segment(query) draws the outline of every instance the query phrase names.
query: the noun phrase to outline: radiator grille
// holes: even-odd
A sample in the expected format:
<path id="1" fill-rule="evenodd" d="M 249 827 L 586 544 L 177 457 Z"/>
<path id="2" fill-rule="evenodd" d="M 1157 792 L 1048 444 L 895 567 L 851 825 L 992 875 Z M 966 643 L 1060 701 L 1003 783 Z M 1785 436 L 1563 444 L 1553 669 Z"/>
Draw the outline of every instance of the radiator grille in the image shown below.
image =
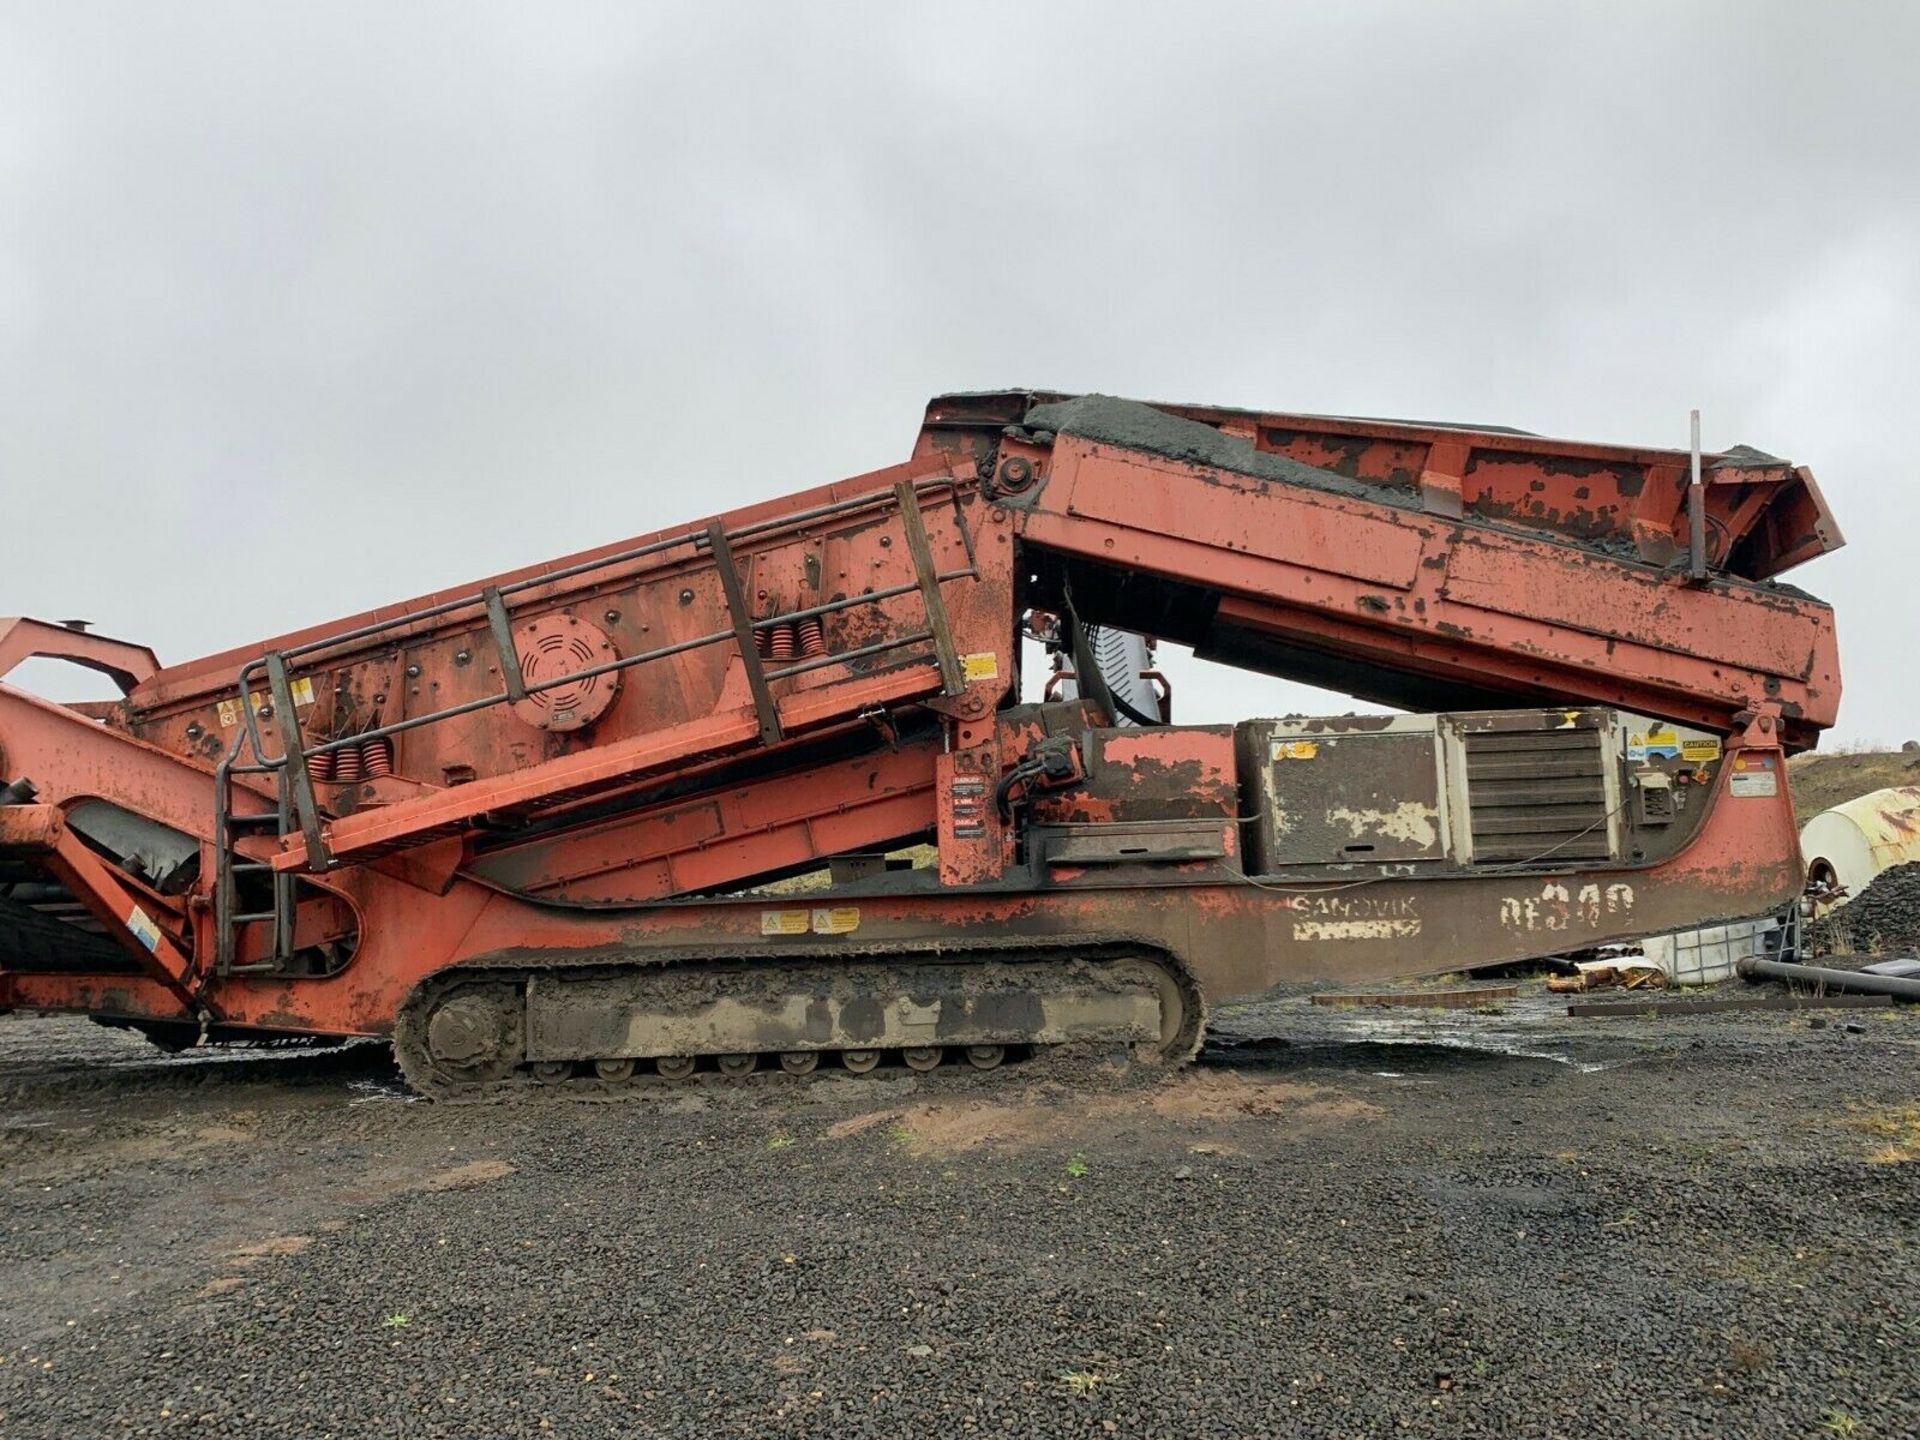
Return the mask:
<path id="1" fill-rule="evenodd" d="M 1590 728 L 1558 728 L 1549 730 L 1476 733 L 1464 736 L 1473 859 L 1474 864 L 1513 863 L 1537 858 L 1554 861 L 1605 858 L 1611 855 L 1602 731 Z"/>

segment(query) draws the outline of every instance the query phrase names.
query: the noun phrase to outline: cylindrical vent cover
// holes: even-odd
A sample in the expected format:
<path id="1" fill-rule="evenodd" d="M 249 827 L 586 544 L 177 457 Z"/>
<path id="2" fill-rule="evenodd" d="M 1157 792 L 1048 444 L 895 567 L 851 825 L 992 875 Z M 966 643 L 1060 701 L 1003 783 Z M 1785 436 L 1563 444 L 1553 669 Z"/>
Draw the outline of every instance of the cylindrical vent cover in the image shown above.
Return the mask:
<path id="1" fill-rule="evenodd" d="M 552 613 L 518 623 L 513 632 L 523 679 L 530 692 L 511 707 L 518 718 L 538 728 L 559 732 L 577 731 L 595 722 L 612 705 L 619 689 L 619 672 L 580 676 L 581 672 L 617 661 L 619 655 L 607 634 L 593 623 L 562 613 Z M 560 681 L 549 688 L 534 689 L 551 681 Z"/>

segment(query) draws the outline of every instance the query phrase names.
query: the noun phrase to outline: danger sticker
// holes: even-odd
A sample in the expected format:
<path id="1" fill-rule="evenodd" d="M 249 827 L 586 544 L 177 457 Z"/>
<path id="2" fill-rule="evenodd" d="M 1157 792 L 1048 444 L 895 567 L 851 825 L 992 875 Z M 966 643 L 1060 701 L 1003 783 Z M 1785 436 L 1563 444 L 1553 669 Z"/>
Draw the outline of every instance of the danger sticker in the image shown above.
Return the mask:
<path id="1" fill-rule="evenodd" d="M 1627 756 L 1630 761 L 1644 761 L 1650 758 L 1680 758 L 1682 751 L 1681 742 L 1676 731 L 1671 728 L 1656 727 L 1646 732 L 1633 732 L 1629 734 L 1627 744 Z"/>
<path id="2" fill-rule="evenodd" d="M 999 674 L 998 657 L 996 652 L 978 652 L 962 655 L 961 663 L 964 676 L 967 681 L 998 679 Z"/>
<path id="3" fill-rule="evenodd" d="M 218 717 L 223 728 L 230 728 L 240 722 L 244 713 L 239 700 L 231 698 L 220 700 L 217 705 Z M 289 689 L 296 707 L 311 706 L 315 698 L 311 678 L 302 678 L 291 682 Z M 248 695 L 247 702 L 256 713 L 261 713 L 268 704 L 268 694 L 263 691 L 254 691 Z"/>
<path id="4" fill-rule="evenodd" d="M 860 910 L 856 907 L 814 908 L 811 917 L 811 928 L 814 933 L 832 935 L 849 933 L 858 929 L 860 922 Z"/>
<path id="5" fill-rule="evenodd" d="M 804 909 L 767 911 L 763 911 L 761 922 L 763 936 L 800 935 L 808 933 L 811 913 Z"/>

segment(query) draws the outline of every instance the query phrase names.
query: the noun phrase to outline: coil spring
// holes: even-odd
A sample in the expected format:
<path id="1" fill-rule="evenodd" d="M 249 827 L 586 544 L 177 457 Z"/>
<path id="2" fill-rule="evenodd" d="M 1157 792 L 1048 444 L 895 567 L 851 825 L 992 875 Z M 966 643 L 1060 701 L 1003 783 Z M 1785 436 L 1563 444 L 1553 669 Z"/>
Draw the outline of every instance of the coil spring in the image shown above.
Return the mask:
<path id="1" fill-rule="evenodd" d="M 383 736 L 364 741 L 360 748 L 360 757 L 365 775 L 370 779 L 384 778 L 393 774 L 395 755 L 393 737 Z"/>
<path id="2" fill-rule="evenodd" d="M 778 661 L 792 660 L 796 651 L 796 632 L 794 622 L 788 621 L 771 628 L 768 658 Z"/>
<path id="3" fill-rule="evenodd" d="M 332 781 L 336 772 L 334 751 L 309 753 L 306 758 L 306 767 L 310 780 L 317 783 L 326 783 Z"/>
<path id="4" fill-rule="evenodd" d="M 361 753 L 359 747 L 348 747 L 335 752 L 334 780 L 338 783 L 358 783 L 366 777 Z"/>
<path id="5" fill-rule="evenodd" d="M 804 658 L 815 658 L 823 656 L 827 653 L 827 648 L 822 619 L 814 615 L 799 622 L 798 638 L 800 655 Z"/>

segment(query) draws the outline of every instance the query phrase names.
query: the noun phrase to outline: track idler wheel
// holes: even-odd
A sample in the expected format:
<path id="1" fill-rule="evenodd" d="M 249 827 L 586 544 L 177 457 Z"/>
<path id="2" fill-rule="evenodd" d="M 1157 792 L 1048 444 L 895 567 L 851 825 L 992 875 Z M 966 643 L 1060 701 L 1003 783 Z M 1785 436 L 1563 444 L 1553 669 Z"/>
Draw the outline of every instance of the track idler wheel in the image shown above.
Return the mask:
<path id="1" fill-rule="evenodd" d="M 424 1093 L 436 1094 L 471 1086 L 483 1086 L 510 1078 L 524 1060 L 523 1004 L 517 987 L 508 984 L 476 982 L 419 990 L 403 1009 L 394 1031 L 395 1054 L 410 1084 Z"/>

